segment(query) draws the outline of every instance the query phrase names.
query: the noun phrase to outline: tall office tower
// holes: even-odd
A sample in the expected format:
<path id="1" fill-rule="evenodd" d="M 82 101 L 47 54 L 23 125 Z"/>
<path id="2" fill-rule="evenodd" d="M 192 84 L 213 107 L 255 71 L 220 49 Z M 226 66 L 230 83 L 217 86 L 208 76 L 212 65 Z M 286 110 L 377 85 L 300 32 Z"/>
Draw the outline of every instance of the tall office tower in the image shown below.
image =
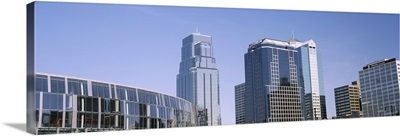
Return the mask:
<path id="1" fill-rule="evenodd" d="M 204 126 L 221 125 L 220 103 L 219 82 L 219 77 L 215 59 L 213 56 L 212 40 L 211 36 L 204 35 L 197 32 L 190 35 L 183 39 L 183 43 L 181 50 L 181 59 L 179 73 L 177 76 L 177 96 L 184 99 L 189 101 L 196 105 L 198 112 L 199 117 L 198 119 L 199 125 Z"/>
<path id="2" fill-rule="evenodd" d="M 385 59 L 373 62 L 366 65 L 359 73 L 360 86 L 362 106 L 363 113 L 364 117 L 369 117 L 390 116 L 394 115 L 399 111 L 400 101 L 399 95 L 400 93 L 399 83 L 400 81 L 400 61 L 395 58 L 390 59 Z"/>
<path id="3" fill-rule="evenodd" d="M 245 87 L 246 85 L 245 94 L 245 117 L 246 123 L 274 122 L 295 121 L 299 121 L 304 120 L 302 112 L 301 97 L 301 88 L 298 82 L 298 69 L 299 65 L 298 58 L 298 52 L 295 45 L 290 44 L 286 41 L 282 41 L 265 38 L 249 45 L 248 51 L 245 55 Z"/>
<path id="4" fill-rule="evenodd" d="M 305 42 L 301 42 L 293 37 L 289 40 L 289 44 L 295 46 L 299 56 L 299 77 L 300 75 L 299 82 L 302 88 L 303 112 L 305 120 L 312 120 L 327 119 L 325 98 L 323 77 L 322 64 L 321 53 L 317 50 L 315 42 L 313 40 L 309 40 Z"/>
<path id="5" fill-rule="evenodd" d="M 342 86 L 340 87 L 334 88 L 335 99 L 336 111 L 336 117 L 339 118 L 353 118 L 360 117 L 362 116 L 362 112 L 360 100 L 361 98 L 359 82 L 358 81 L 354 81 L 349 85 Z"/>
<path id="6" fill-rule="evenodd" d="M 235 86 L 235 112 L 236 120 L 236 124 L 245 124 L 245 120 L 244 103 L 244 99 L 245 87 L 245 83 L 241 83 L 241 84 Z"/>

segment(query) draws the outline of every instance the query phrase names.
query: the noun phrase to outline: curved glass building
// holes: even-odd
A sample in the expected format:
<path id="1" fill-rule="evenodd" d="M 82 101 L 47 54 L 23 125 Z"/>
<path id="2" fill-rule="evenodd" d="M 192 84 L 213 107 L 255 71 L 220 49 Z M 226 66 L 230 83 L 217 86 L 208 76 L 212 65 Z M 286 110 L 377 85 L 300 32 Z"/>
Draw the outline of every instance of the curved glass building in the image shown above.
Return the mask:
<path id="1" fill-rule="evenodd" d="M 93 80 L 70 77 L 40 73 L 35 73 L 35 100 L 36 134 L 58 133 L 93 132 L 102 131 L 161 128 L 186 127 L 197 126 L 195 107 L 190 102 L 180 98 L 156 92 L 146 89 Z"/>

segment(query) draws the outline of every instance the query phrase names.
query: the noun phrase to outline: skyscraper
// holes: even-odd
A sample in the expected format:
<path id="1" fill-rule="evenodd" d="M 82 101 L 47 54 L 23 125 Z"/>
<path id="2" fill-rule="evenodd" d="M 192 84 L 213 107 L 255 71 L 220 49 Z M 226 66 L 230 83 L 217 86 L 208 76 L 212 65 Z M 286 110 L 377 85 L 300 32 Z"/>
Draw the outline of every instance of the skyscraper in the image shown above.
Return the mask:
<path id="1" fill-rule="evenodd" d="M 362 111 L 360 99 L 361 95 L 360 94 L 360 88 L 359 83 L 358 81 L 354 81 L 349 85 L 342 86 L 340 87 L 334 88 L 335 99 L 336 111 L 336 117 L 339 118 L 359 117 L 362 115 Z"/>
<path id="2" fill-rule="evenodd" d="M 292 39 L 288 41 L 290 45 L 296 46 L 296 50 L 298 51 L 300 65 L 299 66 L 300 86 L 302 87 L 303 111 L 304 116 L 306 120 L 312 120 L 327 119 L 325 98 L 323 76 L 321 54 L 317 48 L 315 43 L 312 39 L 305 42 L 301 42 L 293 37 L 292 35 Z"/>
<path id="3" fill-rule="evenodd" d="M 201 34 L 197 32 L 190 35 L 183 39 L 182 43 L 181 54 L 181 60 L 180 64 L 179 73 L 177 76 L 177 96 L 193 103 L 196 107 L 198 111 L 198 121 L 201 126 L 221 125 L 220 101 L 219 82 L 218 70 L 216 67 L 216 62 L 213 56 L 212 40 L 211 36 Z"/>
<path id="4" fill-rule="evenodd" d="M 245 85 L 245 83 L 241 83 L 241 84 L 235 86 L 235 112 L 236 120 L 236 124 L 245 124 L 245 119 L 244 102 Z"/>
<path id="5" fill-rule="evenodd" d="M 246 86 L 244 98 L 245 98 L 245 117 L 246 123 L 274 122 L 295 121 L 299 121 L 304 120 L 302 112 L 301 95 L 301 88 L 299 85 L 299 81 L 298 71 L 299 63 L 298 52 L 295 45 L 285 41 L 283 41 L 265 38 L 249 45 L 248 51 L 245 55 L 245 86 Z"/>
<path id="6" fill-rule="evenodd" d="M 359 73 L 360 86 L 362 106 L 363 113 L 364 117 L 369 117 L 390 116 L 394 115 L 399 111 L 400 101 L 400 88 L 399 84 L 400 80 L 400 61 L 395 58 L 390 59 L 385 59 L 373 62 L 366 65 Z"/>

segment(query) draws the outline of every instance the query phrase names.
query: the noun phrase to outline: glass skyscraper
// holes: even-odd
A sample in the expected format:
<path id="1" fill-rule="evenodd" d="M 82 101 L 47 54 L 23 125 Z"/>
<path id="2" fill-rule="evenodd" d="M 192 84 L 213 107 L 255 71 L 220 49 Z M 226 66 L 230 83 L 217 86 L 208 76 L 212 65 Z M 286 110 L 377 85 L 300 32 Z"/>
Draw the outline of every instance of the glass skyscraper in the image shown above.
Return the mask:
<path id="1" fill-rule="evenodd" d="M 301 88 L 299 85 L 299 55 L 295 45 L 288 43 L 290 42 L 265 38 L 249 45 L 248 51 L 245 55 L 245 93 L 244 97 L 245 103 L 245 117 L 246 123 L 274 122 L 297 121 L 305 120 L 304 119 L 302 111 Z"/>
<path id="2" fill-rule="evenodd" d="M 306 120 L 312 120 L 327 119 L 326 110 L 325 95 L 324 91 L 323 74 L 322 66 L 321 53 L 317 49 L 315 42 L 313 40 L 309 40 L 305 42 L 301 42 L 293 37 L 289 42 L 290 45 L 296 46 L 296 50 L 298 51 L 300 65 L 299 66 L 300 86 L 302 87 L 303 111 L 304 116 Z"/>
<path id="3" fill-rule="evenodd" d="M 198 125 L 202 126 L 221 125 L 220 101 L 219 82 L 218 70 L 216 67 L 216 61 L 213 55 L 212 40 L 211 36 L 201 34 L 197 32 L 190 35 L 183 39 L 182 43 L 181 54 L 181 60 L 180 64 L 179 73 L 177 76 L 177 96 L 193 103 L 196 107 L 198 114 Z"/>
<path id="4" fill-rule="evenodd" d="M 400 88 L 399 84 L 400 80 L 400 61 L 395 58 L 390 59 L 386 59 L 373 62 L 366 65 L 359 73 L 360 86 L 362 106 L 363 113 L 364 117 L 373 117 L 388 116 L 392 116 L 399 112 L 400 100 Z"/>

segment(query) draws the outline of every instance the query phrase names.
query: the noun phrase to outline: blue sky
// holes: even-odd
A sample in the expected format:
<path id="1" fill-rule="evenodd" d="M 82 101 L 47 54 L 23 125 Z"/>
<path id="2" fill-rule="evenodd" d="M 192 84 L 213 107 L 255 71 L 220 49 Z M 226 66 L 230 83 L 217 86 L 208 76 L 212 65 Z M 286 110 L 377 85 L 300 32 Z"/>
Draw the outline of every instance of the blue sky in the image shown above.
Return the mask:
<path id="1" fill-rule="evenodd" d="M 282 40 L 289 40 L 293 31 L 296 38 L 302 41 L 313 39 L 322 53 L 323 70 L 325 81 L 325 91 L 327 98 L 327 110 L 329 118 L 335 115 L 333 88 L 351 83 L 358 78 L 358 72 L 365 64 L 379 59 L 399 57 L 399 15 L 391 14 L 380 14 L 328 12 L 267 10 L 220 8 L 173 7 L 102 4 L 52 3 L 39 2 L 36 8 L 36 29 L 35 69 L 39 72 L 79 77 L 134 86 L 155 90 L 166 94 L 175 95 L 176 75 L 178 74 L 182 39 L 198 29 L 200 33 L 212 36 L 213 42 L 214 54 L 219 72 L 222 120 L 222 124 L 234 124 L 235 120 L 234 103 L 234 86 L 244 82 L 244 55 L 249 44 L 265 37 Z"/>

